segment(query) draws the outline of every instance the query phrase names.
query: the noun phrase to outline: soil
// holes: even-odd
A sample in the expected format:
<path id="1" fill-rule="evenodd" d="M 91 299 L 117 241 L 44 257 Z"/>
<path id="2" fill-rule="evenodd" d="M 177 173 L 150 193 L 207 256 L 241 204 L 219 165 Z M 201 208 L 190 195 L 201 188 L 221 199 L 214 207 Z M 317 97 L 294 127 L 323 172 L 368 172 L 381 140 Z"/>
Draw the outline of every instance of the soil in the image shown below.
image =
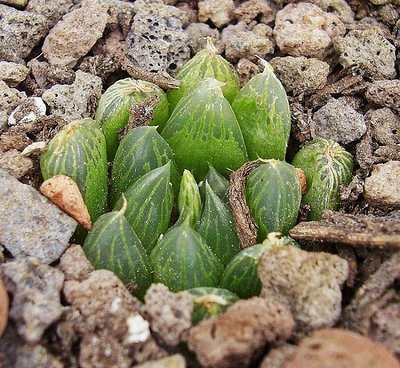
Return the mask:
<path id="1" fill-rule="evenodd" d="M 7 247 L 5 233 L 20 229 L 33 234 L 34 250 L 45 244 L 49 234 L 36 234 L 35 214 L 0 215 L 0 368 L 49 367 L 245 367 L 281 368 L 306 366 L 335 367 L 359 366 L 365 345 L 378 367 L 400 367 L 400 180 L 400 2 L 396 0 L 220 0 L 141 0 L 131 1 L 109 0 L 0 0 L 0 173 L 0 212 L 16 206 L 23 207 L 28 195 L 35 199 L 35 211 L 41 212 L 39 188 L 43 181 L 39 167 L 39 158 L 43 148 L 60 129 L 73 120 L 94 116 L 100 95 L 117 80 L 128 77 L 150 81 L 164 89 L 175 88 L 179 83 L 174 77 L 178 69 L 204 46 L 206 37 L 211 37 L 217 50 L 237 69 L 242 86 L 263 68 L 256 57 L 264 58 L 272 64 L 288 95 L 292 117 L 292 126 L 287 162 L 291 161 L 297 151 L 316 136 L 334 139 L 354 156 L 355 168 L 350 184 L 341 186 L 341 203 L 338 211 L 328 211 L 320 222 L 306 222 L 308 209 L 303 205 L 296 227 L 289 233 L 303 247 L 287 262 L 297 270 L 277 270 L 275 291 L 290 286 L 288 296 L 272 295 L 264 283 L 261 295 L 230 308 L 222 315 L 195 326 L 191 325 L 192 301 L 186 292 L 173 293 L 161 285 L 152 285 L 142 303 L 128 292 L 133 285 L 124 285 L 112 272 L 93 269 L 78 244 L 57 244 L 55 251 L 34 253 L 29 244 Z M 253 160 L 231 176 L 230 196 L 235 218 L 243 248 L 253 245 L 258 233 L 243 196 L 243 183 L 250 170 L 259 164 Z M 134 109 L 127 129 L 147 123 L 154 107 L 154 99 L 148 99 Z M 306 322 L 300 317 L 306 303 L 317 304 L 324 312 Z M 53 214 L 66 232 L 71 230 L 71 218 L 63 219 L 64 214 Z M 347 345 L 338 343 L 341 332 L 337 329 L 352 331 Z M 48 110 L 44 113 L 31 97 L 39 97 Z M 319 335 L 330 342 L 319 352 Z M 339 349 L 345 358 L 339 362 L 331 349 Z M 5 171 L 20 181 L 16 183 L 6 176 Z M 330 293 L 326 300 L 321 297 L 327 289 Z M 315 275 L 324 280 L 313 284 Z M 302 268 L 302 278 L 293 274 Z M 43 214 L 40 221 L 52 221 Z M 311 355 L 318 364 L 307 361 Z M 29 185 L 32 192 L 18 185 Z M 318 273 L 322 263 L 326 269 Z M 59 243 L 62 236 L 53 236 Z M 332 315 L 324 320 L 323 313 Z"/>

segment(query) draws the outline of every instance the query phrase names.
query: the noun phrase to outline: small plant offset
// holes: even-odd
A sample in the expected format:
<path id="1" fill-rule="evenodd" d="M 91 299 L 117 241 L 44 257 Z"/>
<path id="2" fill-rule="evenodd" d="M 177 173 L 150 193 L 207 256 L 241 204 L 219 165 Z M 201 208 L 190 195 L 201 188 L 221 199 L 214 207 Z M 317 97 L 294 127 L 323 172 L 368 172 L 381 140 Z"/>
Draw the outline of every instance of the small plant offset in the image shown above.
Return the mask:
<path id="1" fill-rule="evenodd" d="M 87 119 L 73 122 L 54 137 L 39 161 L 44 179 L 60 174 L 69 176 L 78 184 L 94 224 L 88 234 L 79 228 L 76 239 L 82 240 L 85 253 L 95 267 L 112 270 L 141 299 L 152 282 L 162 282 L 173 291 L 189 290 L 194 300 L 193 323 L 223 311 L 238 299 L 258 295 L 261 287 L 257 274 L 257 265 L 262 254 L 275 247 L 299 245 L 287 234 L 297 223 L 301 202 L 310 206 L 310 220 L 320 219 L 325 209 L 336 209 L 339 204 L 339 186 L 350 182 L 353 165 L 352 156 L 336 143 L 322 138 L 315 139 L 297 153 L 291 165 L 285 161 L 291 125 L 289 105 L 285 91 L 267 61 L 261 61 L 265 69 L 240 89 L 238 76 L 232 66 L 216 52 L 210 43 L 177 73 L 180 89 L 164 91 L 152 83 L 126 78 L 115 83 L 101 96 L 95 120 Z M 243 242 L 240 220 L 231 189 L 236 186 L 233 172 L 239 173 L 242 203 L 258 232 L 251 243 Z M 303 197 L 297 168 L 302 169 L 307 180 L 307 190 Z M 150 111 L 147 122 L 151 126 L 143 126 L 143 117 Z"/>

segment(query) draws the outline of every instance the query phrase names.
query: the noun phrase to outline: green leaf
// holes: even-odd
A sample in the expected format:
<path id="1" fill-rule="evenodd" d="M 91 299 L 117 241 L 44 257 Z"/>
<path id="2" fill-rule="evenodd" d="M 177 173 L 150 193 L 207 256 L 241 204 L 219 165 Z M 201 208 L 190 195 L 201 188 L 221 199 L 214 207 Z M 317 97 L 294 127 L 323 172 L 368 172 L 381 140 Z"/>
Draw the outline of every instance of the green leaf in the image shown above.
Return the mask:
<path id="1" fill-rule="evenodd" d="M 116 213 L 116 211 L 104 214 L 95 222 L 86 239 L 83 248 L 86 255 L 89 260 L 96 269 L 107 269 L 114 272 L 121 280 L 125 285 L 129 284 L 135 286 L 133 294 L 141 299 L 152 282 L 152 272 L 147 255 L 137 235 L 124 217 L 125 207 Z"/>
<path id="2" fill-rule="evenodd" d="M 180 81 L 180 87 L 177 89 L 172 89 L 167 92 L 167 95 L 171 111 L 174 109 L 179 101 L 192 90 L 195 85 L 205 77 L 213 78 L 223 83 L 222 91 L 226 99 L 231 102 L 240 88 L 239 78 L 237 73 L 231 64 L 217 53 L 215 48 L 209 38 L 207 48 L 200 51 L 180 69 L 175 78 Z"/>
<path id="3" fill-rule="evenodd" d="M 121 141 L 116 153 L 112 166 L 110 200 L 111 205 L 114 205 L 124 191 L 125 191 L 138 179 L 155 168 L 160 167 L 171 161 L 171 181 L 175 188 L 176 192 L 178 192 L 180 177 L 174 160 L 174 154 L 167 142 L 158 134 L 156 127 L 146 126 L 132 129 Z"/>
<path id="4" fill-rule="evenodd" d="M 201 179 L 208 173 L 208 163 L 212 165 L 223 175 L 227 176 L 233 170 L 237 169 L 247 161 L 247 155 L 241 131 L 230 104 L 224 97 L 220 88 L 221 83 L 214 79 L 205 78 L 195 86 L 191 92 L 181 99 L 172 114 L 161 134 L 175 152 L 177 165 L 182 170 L 189 169 L 197 180 Z"/>
<path id="5" fill-rule="evenodd" d="M 240 246 L 238 237 L 236 231 L 235 223 L 231 211 L 214 192 L 206 181 L 206 200 L 202 216 L 199 224 L 197 228 L 198 233 L 203 237 L 210 248 L 219 259 L 224 266 L 240 251 Z"/>
<path id="6" fill-rule="evenodd" d="M 191 226 L 195 226 L 199 220 L 201 215 L 202 206 L 201 199 L 198 186 L 195 179 L 192 174 L 188 170 L 184 170 L 181 181 L 180 189 L 178 197 L 178 208 L 180 215 L 176 225 L 182 223 L 186 219 L 188 219 Z"/>
<path id="7" fill-rule="evenodd" d="M 107 144 L 107 154 L 110 161 L 113 159 L 119 144 L 118 133 L 127 125 L 132 107 L 152 96 L 156 96 L 158 99 L 153 115 L 152 125 L 157 125 L 162 126 L 167 120 L 169 115 L 168 100 L 163 90 L 154 84 L 149 82 L 139 80 L 135 80 L 131 78 L 126 78 L 117 81 L 107 89 L 100 99 L 96 114 L 96 120 L 99 124 L 105 136 Z"/>
<path id="8" fill-rule="evenodd" d="M 324 210 L 337 210 L 340 204 L 340 185 L 345 184 L 349 184 L 352 178 L 353 166 L 353 160 L 351 154 L 334 141 L 322 138 L 316 138 L 304 146 L 295 156 L 292 163 L 295 166 L 302 169 L 306 176 L 307 186 L 307 190 L 301 201 L 310 206 L 311 210 L 309 217 L 310 220 L 321 220 Z"/>
<path id="9" fill-rule="evenodd" d="M 170 220 L 173 202 L 173 194 L 170 182 L 170 162 L 165 165 L 155 169 L 144 175 L 129 187 L 125 194 L 128 205 L 125 215 L 126 218 L 138 236 L 147 252 L 150 252 L 156 243 L 160 235 L 164 233 L 168 228 Z M 115 205 L 115 209 L 121 208 L 123 203 L 122 198 Z"/>
<path id="10" fill-rule="evenodd" d="M 214 169 L 213 165 L 209 165 L 209 170 L 207 174 L 204 178 L 199 185 L 200 194 L 203 201 L 205 201 L 206 193 L 206 187 L 205 183 L 207 182 L 218 197 L 222 199 L 224 203 L 228 203 L 228 197 L 227 192 L 229 185 L 229 181 Z"/>
<path id="11" fill-rule="evenodd" d="M 187 218 L 182 224 L 169 230 L 159 241 L 150 254 L 150 262 L 154 270 L 154 281 L 163 283 L 173 291 L 178 291 L 203 286 L 217 286 L 221 275 L 223 271 L 223 267 L 217 258 L 211 251 L 203 239 L 190 225 Z"/>
<path id="12" fill-rule="evenodd" d="M 295 167 L 285 162 L 271 159 L 266 161 L 251 172 L 246 181 L 246 201 L 251 213 L 259 228 L 258 235 L 258 241 L 263 241 L 269 232 L 279 232 L 286 235 L 289 231 L 296 223 L 301 201 L 301 192 L 299 179 Z"/>
<path id="13" fill-rule="evenodd" d="M 232 106 L 238 120 L 246 145 L 250 160 L 255 160 L 259 158 L 284 160 L 289 139 L 291 124 L 290 109 L 286 93 L 282 85 L 273 72 L 272 66 L 268 62 L 263 61 L 264 67 L 264 71 L 254 77 L 242 88 L 233 101 Z"/>

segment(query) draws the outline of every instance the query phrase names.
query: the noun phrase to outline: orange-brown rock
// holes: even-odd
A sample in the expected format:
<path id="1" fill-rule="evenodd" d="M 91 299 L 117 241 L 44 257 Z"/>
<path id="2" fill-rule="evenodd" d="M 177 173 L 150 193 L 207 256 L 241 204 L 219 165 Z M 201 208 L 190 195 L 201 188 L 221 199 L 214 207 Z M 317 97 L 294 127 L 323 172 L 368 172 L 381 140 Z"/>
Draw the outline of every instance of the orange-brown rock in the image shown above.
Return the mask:
<path id="1" fill-rule="evenodd" d="M 77 221 L 81 226 L 89 231 L 92 225 L 89 213 L 79 189 L 77 185 L 73 179 L 67 176 L 62 175 L 58 175 L 47 179 L 49 180 L 44 181 L 40 188 L 40 192 Z"/>
<path id="2" fill-rule="evenodd" d="M 1 278 L 0 279 L 0 337 L 1 337 L 7 325 L 8 319 L 9 299 L 7 291 L 5 287 Z"/>
<path id="3" fill-rule="evenodd" d="M 383 346 L 361 335 L 342 329 L 324 329 L 316 331 L 301 341 L 297 350 L 291 358 L 286 363 L 282 368 L 383 368 L 400 368 L 400 364 L 392 354 Z"/>

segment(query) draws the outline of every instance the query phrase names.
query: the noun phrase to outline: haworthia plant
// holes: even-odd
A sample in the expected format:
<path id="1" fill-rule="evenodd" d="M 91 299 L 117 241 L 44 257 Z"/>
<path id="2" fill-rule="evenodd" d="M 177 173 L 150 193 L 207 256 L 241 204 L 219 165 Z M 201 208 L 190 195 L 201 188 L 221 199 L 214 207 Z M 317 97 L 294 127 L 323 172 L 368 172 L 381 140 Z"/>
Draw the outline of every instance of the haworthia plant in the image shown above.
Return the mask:
<path id="1" fill-rule="evenodd" d="M 206 183 L 206 198 L 203 213 L 199 224 L 197 228 L 198 233 L 203 237 L 210 248 L 219 259 L 224 266 L 240 251 L 240 246 L 233 217 L 229 207 L 216 195 L 207 182 Z"/>
<path id="2" fill-rule="evenodd" d="M 232 104 L 233 111 L 234 110 L 243 134 L 250 160 L 254 160 L 259 158 L 284 160 L 289 139 L 291 124 L 290 109 L 286 93 L 282 85 L 273 72 L 272 66 L 267 61 L 262 61 L 264 65 L 264 71 L 251 79 L 240 91 L 236 96 Z"/>
<path id="3" fill-rule="evenodd" d="M 161 133 L 176 154 L 176 161 L 181 170 L 186 169 L 190 170 L 197 180 L 201 180 L 208 172 L 208 163 L 215 167 L 223 175 L 228 175 L 231 171 L 239 168 L 247 159 L 247 155 L 242 134 L 234 113 L 229 103 L 224 97 L 221 90 L 221 82 L 211 78 L 206 78 L 193 87 L 192 91 L 183 97 L 179 102 Z"/>
<path id="4" fill-rule="evenodd" d="M 126 285 L 130 285 L 134 291 L 133 294 L 141 298 L 151 284 L 152 280 L 152 273 L 147 255 L 138 237 L 123 215 L 126 209 L 126 200 L 125 204 L 121 210 L 104 214 L 95 222 L 86 239 L 83 248 L 86 255 L 89 260 L 96 269 L 107 269 L 113 271 L 121 280 Z"/>
<path id="5" fill-rule="evenodd" d="M 177 204 L 180 215 L 176 225 L 180 224 L 187 218 L 191 226 L 195 226 L 200 219 L 202 207 L 201 199 L 198 186 L 195 179 L 192 174 L 188 170 L 184 170 L 182 177 L 178 199 Z"/>
<path id="6" fill-rule="evenodd" d="M 173 202 L 173 193 L 170 182 L 170 162 L 165 165 L 155 169 L 144 175 L 128 188 L 125 194 L 128 205 L 125 215 L 126 218 L 138 236 L 147 252 L 150 252 L 156 243 L 160 235 L 164 233 L 168 228 L 170 220 Z M 116 204 L 115 209 L 121 208 L 123 204 L 122 197 Z"/>
<path id="7" fill-rule="evenodd" d="M 163 283 L 173 291 L 178 291 L 203 286 L 217 286 L 221 275 L 223 271 L 223 266 L 207 245 L 202 237 L 190 226 L 189 219 L 186 219 L 182 224 L 169 230 L 159 241 L 150 254 L 150 262 L 154 270 L 154 281 Z"/>
<path id="8" fill-rule="evenodd" d="M 226 289 L 210 287 L 199 287 L 197 288 L 189 289 L 188 292 L 193 298 L 193 304 L 192 323 L 195 324 L 199 323 L 200 321 L 222 313 L 229 307 L 237 301 L 240 300 L 238 296 L 232 292 Z"/>
<path id="9" fill-rule="evenodd" d="M 133 106 L 142 102 L 148 98 L 153 97 L 158 99 L 153 114 L 152 125 L 157 125 L 161 126 L 167 121 L 169 114 L 168 100 L 163 90 L 153 83 L 139 80 L 135 80 L 131 78 L 125 78 L 116 82 L 107 89 L 100 99 L 98 107 L 96 111 L 96 120 L 99 124 L 105 136 L 107 143 L 107 147 L 108 159 L 111 161 L 113 159 L 119 143 L 118 134 L 127 124 L 130 116 L 130 112 Z"/>
<path id="10" fill-rule="evenodd" d="M 160 136 L 155 127 L 151 126 L 133 128 L 121 141 L 116 153 L 112 166 L 111 180 L 110 201 L 111 205 L 114 205 L 124 191 L 137 180 L 142 176 L 155 168 L 160 167 L 171 161 L 171 181 L 175 188 L 176 192 L 178 192 L 180 177 L 174 160 L 174 153 L 166 141 Z"/>
<path id="11" fill-rule="evenodd" d="M 175 78 L 180 81 L 180 85 L 178 89 L 170 89 L 167 93 L 171 111 L 175 108 L 180 99 L 190 92 L 196 84 L 204 78 L 208 77 L 213 78 L 223 83 L 222 87 L 222 91 L 226 99 L 231 102 L 240 88 L 239 78 L 237 73 L 231 64 L 221 56 L 217 54 L 217 51 L 210 39 L 208 39 L 206 48 L 200 51 L 180 69 Z"/>
<path id="12" fill-rule="evenodd" d="M 105 139 L 98 125 L 94 120 L 87 118 L 88 119 L 77 120 L 72 122 L 62 129 L 49 143 L 47 148 L 40 158 L 40 166 L 42 175 L 45 180 L 56 175 L 62 174 L 71 177 L 77 184 L 81 192 L 88 209 L 92 222 L 96 221 L 97 218 L 107 210 L 108 187 L 107 168 L 106 145 Z"/>
<path id="13" fill-rule="evenodd" d="M 307 190 L 302 200 L 305 204 L 309 205 L 311 210 L 309 216 L 309 220 L 318 220 L 322 218 L 324 210 L 337 210 L 340 204 L 340 184 L 347 184 L 351 181 L 353 169 L 353 160 L 351 154 L 337 143 L 331 140 L 322 138 L 316 138 L 304 146 L 295 156 L 292 163 L 295 166 L 302 169 L 306 175 L 307 185 Z"/>
<path id="14" fill-rule="evenodd" d="M 251 172 L 246 181 L 246 201 L 252 215 L 258 226 L 258 240 L 263 241 L 269 232 L 279 232 L 286 235 L 289 231 L 296 223 L 301 201 L 301 191 L 299 179 L 294 166 L 282 161 L 272 159 L 266 161 Z"/>

